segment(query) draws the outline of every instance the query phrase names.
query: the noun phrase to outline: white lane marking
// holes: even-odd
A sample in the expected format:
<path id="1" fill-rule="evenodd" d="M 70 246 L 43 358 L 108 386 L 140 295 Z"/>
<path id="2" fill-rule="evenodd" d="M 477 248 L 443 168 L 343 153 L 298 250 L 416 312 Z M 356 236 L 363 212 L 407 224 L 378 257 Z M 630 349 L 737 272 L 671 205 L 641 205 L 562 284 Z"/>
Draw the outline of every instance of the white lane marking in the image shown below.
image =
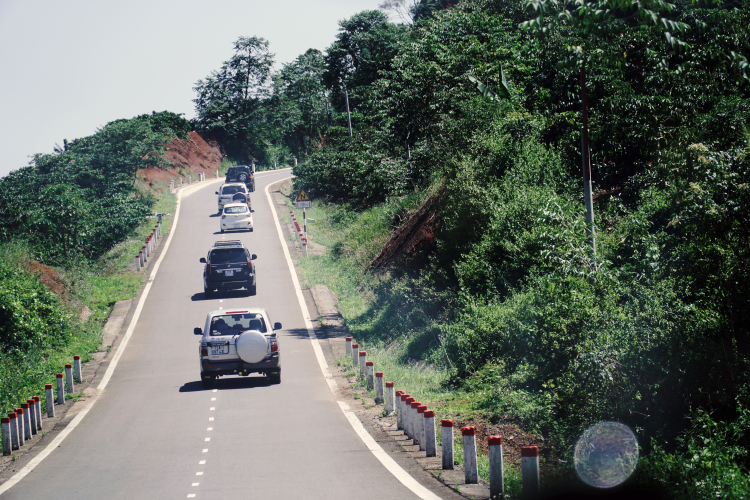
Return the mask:
<path id="1" fill-rule="evenodd" d="M 218 389 L 213 389 L 212 392 L 214 392 L 214 393 L 218 391 Z"/>
<path id="2" fill-rule="evenodd" d="M 202 476 L 203 474 L 202 470 L 201 472 L 196 472 L 196 476 Z"/>
<path id="3" fill-rule="evenodd" d="M 208 437 L 204 439 L 205 442 L 209 442 L 211 438 L 209 437 Z"/>
<path id="4" fill-rule="evenodd" d="M 208 451 L 208 449 L 204 449 L 203 448 L 202 453 L 207 453 Z"/>
<path id="5" fill-rule="evenodd" d="M 354 413 L 349 409 L 349 405 L 342 401 L 338 401 L 339 406 L 349 422 L 367 447 L 388 471 L 392 474 L 405 486 L 409 489 L 421 499 L 440 500 L 440 498 L 419 483 L 393 460 L 372 437 L 367 431 Z"/>
<path id="6" fill-rule="evenodd" d="M 210 407 L 210 411 L 215 411 L 215 407 Z"/>
<path id="7" fill-rule="evenodd" d="M 63 430 L 40 453 L 30 460 L 28 464 L 21 469 L 13 476 L 0 486 L 0 496 L 19 482 L 44 460 L 51 452 L 61 445 L 63 441 L 81 422 L 101 395 L 108 383 L 123 353 L 134 330 L 158 270 L 166 254 L 176 230 L 180 212 L 182 196 L 186 196 L 197 190 L 210 184 L 210 182 L 179 189 L 177 198 L 175 213 L 171 229 L 160 255 L 149 277 L 128 328 L 120 343 L 116 352 L 109 364 L 102 380 L 97 387 L 97 392 Z"/>
<path id="8" fill-rule="evenodd" d="M 189 494 L 188 493 L 187 498 L 194 498 L 197 496 L 194 494 Z"/>
<path id="9" fill-rule="evenodd" d="M 204 460 L 200 461 L 199 460 L 199 465 L 203 465 L 207 462 Z"/>
<path id="10" fill-rule="evenodd" d="M 209 421 L 214 421 L 214 417 L 209 417 Z"/>
<path id="11" fill-rule="evenodd" d="M 208 427 L 207 430 L 207 431 L 211 431 L 214 429 L 212 427 Z"/>
<path id="12" fill-rule="evenodd" d="M 211 401 L 215 401 L 216 400 L 215 396 L 214 398 L 211 398 Z"/>
<path id="13" fill-rule="evenodd" d="M 200 483 L 192 483 L 191 486 L 194 487 L 199 486 Z"/>
<path id="14" fill-rule="evenodd" d="M 440 498 L 419 483 L 393 460 L 382 448 L 367 431 L 345 402 L 338 401 L 339 406 L 354 430 L 371 452 L 394 477 L 419 498 L 426 500 L 440 500 Z M 272 210 L 277 231 L 292 279 L 296 290 L 296 294 L 319 365 L 332 393 L 336 394 L 337 385 L 330 372 L 318 340 L 315 334 L 310 317 L 292 261 L 285 241 L 282 232 L 278 216 L 269 189 L 273 183 L 267 186 L 265 190 L 269 204 Z"/>
<path id="15" fill-rule="evenodd" d="M 268 185 L 265 189 L 266 196 L 272 211 L 275 224 L 282 248 L 291 276 L 295 290 L 297 299 L 299 303 L 309 337 L 319 365 L 331 392 L 335 395 L 337 388 L 337 383 L 330 373 L 329 369 L 313 327 L 307 307 L 304 299 L 299 281 L 296 274 L 290 254 L 283 236 L 277 212 L 270 194 L 269 189 L 274 183 Z M 287 179 L 282 179 L 280 182 Z"/>

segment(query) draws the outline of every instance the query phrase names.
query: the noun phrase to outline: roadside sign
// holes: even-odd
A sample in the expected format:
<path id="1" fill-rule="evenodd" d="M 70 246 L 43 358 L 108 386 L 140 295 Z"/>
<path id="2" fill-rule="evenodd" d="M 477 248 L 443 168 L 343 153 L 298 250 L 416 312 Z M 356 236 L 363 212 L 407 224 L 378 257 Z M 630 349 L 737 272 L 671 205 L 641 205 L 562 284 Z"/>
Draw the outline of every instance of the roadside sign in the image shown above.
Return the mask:
<path id="1" fill-rule="evenodd" d="M 301 189 L 296 199 L 296 206 L 299 210 L 299 208 L 311 208 L 312 201 L 304 189 Z"/>

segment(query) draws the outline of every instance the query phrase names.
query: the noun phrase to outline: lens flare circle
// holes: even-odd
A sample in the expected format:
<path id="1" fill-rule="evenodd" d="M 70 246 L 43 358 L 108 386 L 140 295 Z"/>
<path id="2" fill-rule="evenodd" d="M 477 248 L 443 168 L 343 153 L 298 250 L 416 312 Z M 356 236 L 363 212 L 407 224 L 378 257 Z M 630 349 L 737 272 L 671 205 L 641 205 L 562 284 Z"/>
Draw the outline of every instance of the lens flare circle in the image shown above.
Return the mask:
<path id="1" fill-rule="evenodd" d="M 639 456 L 639 450 L 637 438 L 629 427 L 619 422 L 600 422 L 588 428 L 581 436 L 576 444 L 574 461 L 577 473 L 581 480 L 589 485 L 599 488 L 609 488 L 619 485 L 629 478 L 635 469 Z"/>

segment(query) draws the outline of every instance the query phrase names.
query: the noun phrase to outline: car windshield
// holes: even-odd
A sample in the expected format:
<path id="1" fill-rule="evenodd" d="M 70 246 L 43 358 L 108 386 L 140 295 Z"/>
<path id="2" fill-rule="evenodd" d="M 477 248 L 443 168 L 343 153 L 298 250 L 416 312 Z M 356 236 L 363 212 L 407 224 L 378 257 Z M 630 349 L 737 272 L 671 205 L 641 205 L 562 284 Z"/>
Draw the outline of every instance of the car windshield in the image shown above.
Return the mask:
<path id="1" fill-rule="evenodd" d="M 236 263 L 245 262 L 248 260 L 244 250 L 236 248 L 234 249 L 215 249 L 211 251 L 210 263 L 214 265 Z"/>
<path id="2" fill-rule="evenodd" d="M 224 208 L 224 213 L 227 214 L 239 214 L 248 212 L 248 208 L 245 206 L 228 206 Z"/>
<path id="3" fill-rule="evenodd" d="M 222 190 L 222 194 L 225 195 L 229 195 L 239 193 L 244 193 L 244 187 L 242 186 L 224 186 Z"/>
<path id="4" fill-rule="evenodd" d="M 247 330 L 259 331 L 261 333 L 267 333 L 265 321 L 260 313 L 249 313 L 233 314 L 229 314 L 212 317 L 210 332 L 210 336 L 229 335 L 235 335 Z"/>

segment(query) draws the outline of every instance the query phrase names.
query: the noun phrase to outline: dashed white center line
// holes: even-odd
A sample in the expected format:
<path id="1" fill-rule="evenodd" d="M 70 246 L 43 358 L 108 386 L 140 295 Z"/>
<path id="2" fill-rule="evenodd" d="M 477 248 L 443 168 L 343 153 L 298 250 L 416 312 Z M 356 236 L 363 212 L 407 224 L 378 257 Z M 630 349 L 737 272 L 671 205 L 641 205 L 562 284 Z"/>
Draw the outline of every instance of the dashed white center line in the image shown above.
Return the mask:
<path id="1" fill-rule="evenodd" d="M 214 429 L 212 427 L 208 427 L 207 430 L 207 431 L 211 431 Z"/>
<path id="2" fill-rule="evenodd" d="M 200 483 L 192 483 L 191 486 L 194 487 L 199 486 Z"/>
<path id="3" fill-rule="evenodd" d="M 203 448 L 202 453 L 207 453 L 208 451 L 208 449 L 204 449 Z"/>
<path id="4" fill-rule="evenodd" d="M 209 421 L 214 421 L 214 417 L 209 417 Z"/>
<path id="5" fill-rule="evenodd" d="M 188 493 L 187 498 L 194 498 L 197 496 L 194 494 L 189 494 Z"/>
<path id="6" fill-rule="evenodd" d="M 202 476 L 203 474 L 203 473 L 201 470 L 200 472 L 196 472 L 196 476 Z"/>
<path id="7" fill-rule="evenodd" d="M 211 440 L 210 439 L 212 438 L 209 437 L 205 438 L 206 443 L 207 442 Z"/>
<path id="8" fill-rule="evenodd" d="M 215 411 L 215 407 L 210 407 L 210 411 Z"/>
<path id="9" fill-rule="evenodd" d="M 211 398 L 211 401 L 215 401 L 216 400 L 215 396 L 214 398 Z"/>
<path id="10" fill-rule="evenodd" d="M 213 389 L 212 392 L 216 393 L 218 390 L 219 389 Z"/>
<path id="11" fill-rule="evenodd" d="M 203 465 L 207 462 L 204 460 L 200 461 L 199 460 L 199 465 Z"/>

